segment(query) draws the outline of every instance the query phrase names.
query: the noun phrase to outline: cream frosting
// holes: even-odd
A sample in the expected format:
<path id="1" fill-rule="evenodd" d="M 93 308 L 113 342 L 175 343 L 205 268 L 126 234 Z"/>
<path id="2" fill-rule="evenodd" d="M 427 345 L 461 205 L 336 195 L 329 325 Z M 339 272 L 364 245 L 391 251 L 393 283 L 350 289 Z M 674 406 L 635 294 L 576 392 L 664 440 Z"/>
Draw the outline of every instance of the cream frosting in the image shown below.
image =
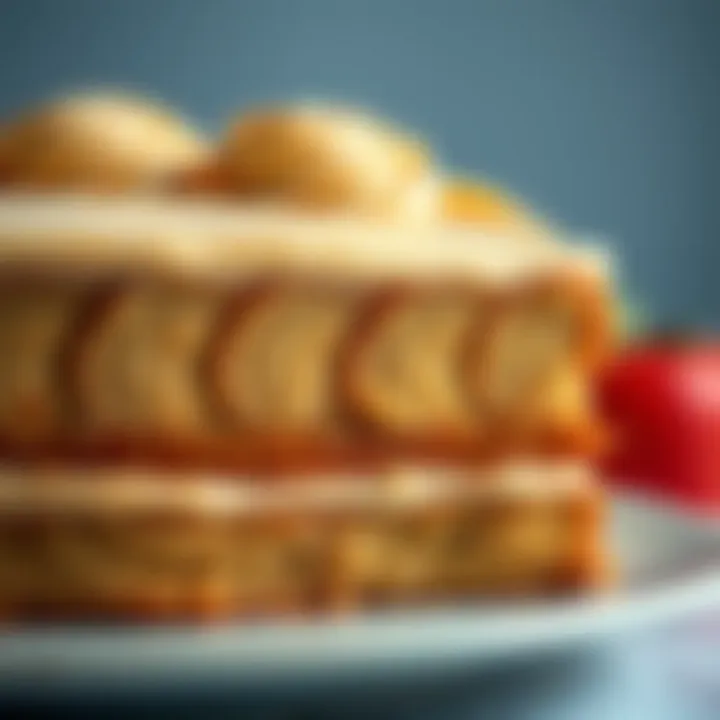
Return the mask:
<path id="1" fill-rule="evenodd" d="M 592 471 L 588 464 L 580 461 L 537 462 L 514 460 L 495 467 L 464 471 L 436 468 L 406 467 L 390 469 L 370 477 L 357 475 L 316 477 L 312 479 L 269 482 L 247 477 L 234 477 L 176 473 L 170 474 L 137 470 L 80 467 L 48 468 L 21 468 L 5 467 L 0 470 L 0 513 L 45 511 L 130 513 L 160 510 L 216 515 L 278 510 L 299 510 L 380 507 L 384 508 L 420 506 L 455 497 L 482 499 L 504 498 L 550 500 L 596 491 Z"/>
<path id="2" fill-rule="evenodd" d="M 318 217 L 268 205 L 243 206 L 218 202 L 137 198 L 92 198 L 68 195 L 53 198 L 13 195 L 0 199 L 0 262 L 51 268 L 54 273 L 107 272 L 123 269 L 203 277 L 230 278 L 262 272 L 323 273 L 343 277 L 451 278 L 461 280 L 505 283 L 544 273 L 568 271 L 602 277 L 609 273 L 609 257 L 602 250 L 553 241 L 531 242 L 521 236 L 492 234 L 467 226 L 421 225 L 384 222 L 339 215 Z"/>

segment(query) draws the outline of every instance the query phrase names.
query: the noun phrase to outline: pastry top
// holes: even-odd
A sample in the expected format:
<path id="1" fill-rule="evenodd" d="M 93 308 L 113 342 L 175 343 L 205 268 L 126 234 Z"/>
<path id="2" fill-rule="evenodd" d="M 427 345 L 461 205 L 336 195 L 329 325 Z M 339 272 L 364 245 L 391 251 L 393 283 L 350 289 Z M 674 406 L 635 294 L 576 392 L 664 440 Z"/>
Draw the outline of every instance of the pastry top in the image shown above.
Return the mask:
<path id="1" fill-rule="evenodd" d="M 559 235 L 559 231 L 548 219 L 541 216 L 506 189 L 496 185 L 454 176 L 446 179 L 443 185 L 441 214 L 444 222 L 478 227 L 490 232 L 505 234 L 535 242 L 548 242 Z"/>
<path id="2" fill-rule="evenodd" d="M 0 133 L 0 181 L 13 186 L 59 190 L 78 189 L 85 191 L 110 192 L 140 188 L 205 161 L 210 146 L 200 134 L 160 106 L 135 97 L 107 94 L 87 94 L 65 98 L 45 105 L 8 124 Z"/>
<path id="3" fill-rule="evenodd" d="M 235 278 L 266 273 L 311 273 L 327 277 L 424 278 L 503 282 L 560 270 L 602 277 L 607 273 L 607 258 L 599 250 L 562 243 L 533 243 L 514 235 L 490 234 L 474 227 L 448 227 L 434 224 L 415 226 L 359 218 L 353 215 L 311 216 L 281 206 L 228 204 L 119 197 L 96 199 L 73 197 L 56 198 L 17 196 L 0 200 L 0 263 L 50 268 L 52 272 L 80 272 L 86 269 L 155 271 L 173 274 Z"/>
<path id="4" fill-rule="evenodd" d="M 270 202 L 312 215 L 346 214 L 405 224 L 465 224 L 533 241 L 550 242 L 555 233 L 550 225 L 504 191 L 475 181 L 465 181 L 444 170 L 425 144 L 412 133 L 354 108 L 332 105 L 289 105 L 251 110 L 238 115 L 219 141 L 209 141 L 165 107 L 133 95 L 107 93 L 74 95 L 44 105 L 0 125 L 0 189 L 65 194 L 71 192 L 112 195 L 145 194 L 224 200 L 237 204 Z"/>
<path id="5" fill-rule="evenodd" d="M 268 197 L 316 210 L 338 209 L 383 217 L 428 220 L 440 215 L 440 183 L 428 152 L 422 143 L 408 135 L 367 115 L 333 107 L 304 106 L 282 110 L 259 111 L 245 115 L 232 125 L 219 149 L 218 164 L 231 192 L 246 196 Z"/>

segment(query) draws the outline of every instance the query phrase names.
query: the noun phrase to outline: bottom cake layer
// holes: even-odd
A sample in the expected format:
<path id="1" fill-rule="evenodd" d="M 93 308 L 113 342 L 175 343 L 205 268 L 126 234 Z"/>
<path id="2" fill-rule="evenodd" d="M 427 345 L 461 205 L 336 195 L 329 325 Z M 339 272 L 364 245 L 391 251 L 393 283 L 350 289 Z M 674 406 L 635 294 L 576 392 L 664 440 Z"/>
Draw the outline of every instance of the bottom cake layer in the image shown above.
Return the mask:
<path id="1" fill-rule="evenodd" d="M 407 471 L 380 478 L 342 478 L 274 484 L 191 478 L 127 476 L 113 472 L 21 471 L 0 475 L 0 611 L 6 619 L 110 618 L 152 621 L 304 613 L 499 596 L 528 597 L 594 591 L 604 586 L 607 565 L 603 537 L 602 497 L 587 468 L 509 466 L 486 471 L 482 479 L 437 471 Z"/>

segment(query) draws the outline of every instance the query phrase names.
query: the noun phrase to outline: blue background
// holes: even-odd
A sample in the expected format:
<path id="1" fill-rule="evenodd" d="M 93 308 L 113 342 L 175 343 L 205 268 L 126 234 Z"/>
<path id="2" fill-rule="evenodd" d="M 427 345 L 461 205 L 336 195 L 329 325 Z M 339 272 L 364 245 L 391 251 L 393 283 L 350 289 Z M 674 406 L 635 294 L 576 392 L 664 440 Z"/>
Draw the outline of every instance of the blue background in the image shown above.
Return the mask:
<path id="1" fill-rule="evenodd" d="M 620 255 L 627 284 L 657 320 L 718 326 L 720 319 L 720 282 L 714 277 L 720 254 L 720 219 L 717 211 L 720 111 L 720 2 L 714 0 L 280 0 L 0 0 L 0 113 L 7 113 L 58 91 L 107 82 L 155 93 L 188 112 L 211 130 L 219 129 L 234 109 L 255 101 L 308 95 L 360 102 L 415 126 L 437 145 L 449 165 L 484 174 L 506 184 L 571 227 L 606 234 Z"/>

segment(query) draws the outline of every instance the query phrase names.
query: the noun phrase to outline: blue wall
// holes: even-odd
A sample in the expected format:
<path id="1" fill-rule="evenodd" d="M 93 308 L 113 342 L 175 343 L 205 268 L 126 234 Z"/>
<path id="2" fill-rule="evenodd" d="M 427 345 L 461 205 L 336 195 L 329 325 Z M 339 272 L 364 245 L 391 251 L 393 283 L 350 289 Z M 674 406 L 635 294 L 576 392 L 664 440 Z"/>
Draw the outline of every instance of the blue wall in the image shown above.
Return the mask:
<path id="1" fill-rule="evenodd" d="M 369 104 L 424 131 L 453 165 L 497 178 L 570 225 L 607 234 L 621 255 L 628 284 L 658 318 L 717 325 L 720 320 L 720 283 L 715 274 L 720 256 L 720 216 L 716 208 L 720 162 L 720 0 L 194 0 L 0 0 L 0 112 L 10 111 L 49 93 L 106 81 L 158 93 L 214 129 L 234 108 L 251 101 L 310 94 Z"/>

